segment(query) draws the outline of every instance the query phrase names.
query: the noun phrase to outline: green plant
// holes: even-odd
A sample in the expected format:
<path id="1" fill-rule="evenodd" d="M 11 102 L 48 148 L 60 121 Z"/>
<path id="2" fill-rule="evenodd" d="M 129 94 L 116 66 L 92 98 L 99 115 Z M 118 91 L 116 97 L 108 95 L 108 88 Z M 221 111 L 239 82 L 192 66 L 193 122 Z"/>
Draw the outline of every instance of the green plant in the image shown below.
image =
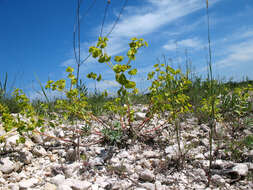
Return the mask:
<path id="1" fill-rule="evenodd" d="M 8 76 L 6 72 L 4 79 L 4 80 L 2 83 L 0 80 L 0 100 L 1 100 L 6 97 L 7 90 L 7 86 Z"/>
<path id="2" fill-rule="evenodd" d="M 208 0 L 206 0 L 206 8 L 207 24 L 207 28 L 208 48 L 208 60 L 207 64 L 208 68 L 208 77 L 207 81 L 208 87 L 207 95 L 207 99 L 202 102 L 203 107 L 206 107 L 209 112 L 207 113 L 209 117 L 209 121 L 208 125 L 210 129 L 209 134 L 209 159 L 208 178 L 208 182 L 207 186 L 210 186 L 211 180 L 211 171 L 213 160 L 213 153 L 212 155 L 213 149 L 213 138 L 215 133 L 216 135 L 216 126 L 215 119 L 217 116 L 217 106 L 216 81 L 214 79 L 212 67 L 212 57 L 211 44 L 209 16 L 209 4 Z"/>
<path id="3" fill-rule="evenodd" d="M 89 104 L 88 106 L 87 98 L 84 93 L 80 93 L 80 91 L 77 87 L 77 80 L 73 73 L 74 69 L 70 67 L 69 67 L 65 70 L 68 74 L 69 84 L 70 82 L 70 87 L 66 89 L 66 80 L 62 79 L 55 81 L 50 80 L 47 82 L 46 89 L 50 89 L 54 91 L 58 91 L 64 93 L 64 94 L 66 98 L 57 100 L 56 103 L 55 107 L 59 110 L 63 116 L 64 120 L 69 120 L 73 123 L 76 123 L 76 120 L 79 119 L 84 120 L 88 125 L 90 122 L 90 115 L 87 110 L 88 110 Z M 80 153 L 79 149 L 80 145 L 80 135 L 77 131 L 75 134 L 74 132 L 74 138 L 76 138 L 78 142 L 76 146 L 77 150 L 77 159 L 80 160 Z"/>
<path id="4" fill-rule="evenodd" d="M 228 142 L 227 145 L 227 149 L 226 147 L 225 153 L 230 154 L 231 159 L 237 162 L 243 162 L 244 156 L 244 151 L 246 147 L 248 150 L 252 150 L 253 148 L 253 135 L 248 135 L 242 139 L 238 140 L 232 139 L 231 141 L 233 142 Z"/>
<path id="5" fill-rule="evenodd" d="M 248 87 L 238 87 L 234 89 L 231 91 L 227 88 L 225 88 L 225 92 L 222 96 L 221 101 L 221 105 L 220 107 L 223 113 L 225 121 L 226 120 L 230 120 L 233 118 L 240 118 L 245 116 L 249 113 L 250 109 L 250 96 L 249 92 L 253 90 L 252 86 L 250 85 L 246 86 Z"/>
<path id="6" fill-rule="evenodd" d="M 96 92 L 92 94 L 88 96 L 88 97 L 87 101 L 90 106 L 91 104 L 90 109 L 90 111 L 96 116 L 102 116 L 100 115 L 105 114 L 106 110 L 105 111 L 104 106 L 109 99 L 109 98 L 104 96 L 102 93 Z"/>
<path id="7" fill-rule="evenodd" d="M 91 126 L 87 124 L 81 128 L 82 134 L 82 136 L 87 136 L 91 134 Z"/>
<path id="8" fill-rule="evenodd" d="M 32 105 L 29 100 L 24 93 L 20 89 L 16 89 L 13 93 L 13 98 L 21 111 L 18 114 L 14 115 L 10 113 L 8 107 L 1 104 L 0 108 L 1 116 L 1 122 L 2 120 L 4 130 L 7 132 L 4 136 L 1 136 L 1 140 L 3 141 L 5 137 L 6 136 L 10 133 L 16 131 L 21 135 L 19 141 L 23 143 L 25 141 L 24 134 L 30 132 L 34 131 L 35 128 L 40 127 L 45 123 L 44 118 L 40 116 L 36 115 L 35 111 Z"/>
<path id="9" fill-rule="evenodd" d="M 169 122 L 175 125 L 176 135 L 178 145 L 178 149 L 181 159 L 183 154 L 181 148 L 181 143 L 180 130 L 181 132 L 179 121 L 180 123 L 180 117 L 186 113 L 189 112 L 192 106 L 189 102 L 189 97 L 184 92 L 190 87 L 191 83 L 183 73 L 178 69 L 176 70 L 168 65 L 162 64 L 157 64 L 153 66 L 155 67 L 155 71 L 148 73 L 148 80 L 153 79 L 155 75 L 156 77 L 152 82 L 150 89 L 149 87 L 150 92 L 151 106 L 151 114 L 159 113 L 159 115 L 165 112 L 170 112 L 167 118 L 168 122 Z"/>
<path id="10" fill-rule="evenodd" d="M 113 127 L 109 128 L 106 128 L 102 129 L 101 133 L 103 134 L 103 138 L 104 142 L 106 142 L 112 145 L 119 144 L 117 143 L 122 143 L 121 141 L 123 136 L 123 132 L 119 122 L 115 122 Z"/>
<path id="11" fill-rule="evenodd" d="M 138 90 L 135 82 L 130 80 L 132 76 L 137 75 L 137 69 L 132 68 L 131 62 L 135 60 L 137 52 L 138 52 L 139 48 L 144 47 L 142 46 L 147 46 L 147 42 L 142 39 L 132 38 L 132 40 L 129 44 L 129 49 L 127 53 L 128 60 L 126 63 L 122 63 L 125 57 L 121 56 L 115 56 L 114 59 L 115 63 L 113 64 L 111 60 L 111 56 L 110 56 L 105 53 L 105 49 L 107 45 L 108 37 L 99 37 L 98 41 L 96 46 L 89 47 L 89 51 L 92 55 L 92 57 L 98 59 L 98 62 L 105 64 L 114 72 L 116 82 L 118 83 L 120 87 L 117 92 L 117 97 L 111 101 L 107 101 L 104 106 L 104 109 L 116 115 L 119 115 L 121 119 L 119 120 L 124 121 L 126 117 L 128 121 L 127 125 L 122 122 L 121 123 L 121 127 L 126 129 L 125 127 L 126 125 L 130 126 L 129 130 L 132 136 L 135 136 L 137 132 L 136 132 L 132 126 L 134 110 L 132 108 L 132 102 L 130 98 L 130 94 L 137 94 Z M 86 76 L 89 78 L 98 81 L 98 82 L 102 80 L 102 75 L 91 72 Z M 104 91 L 103 94 L 106 98 L 109 92 Z"/>

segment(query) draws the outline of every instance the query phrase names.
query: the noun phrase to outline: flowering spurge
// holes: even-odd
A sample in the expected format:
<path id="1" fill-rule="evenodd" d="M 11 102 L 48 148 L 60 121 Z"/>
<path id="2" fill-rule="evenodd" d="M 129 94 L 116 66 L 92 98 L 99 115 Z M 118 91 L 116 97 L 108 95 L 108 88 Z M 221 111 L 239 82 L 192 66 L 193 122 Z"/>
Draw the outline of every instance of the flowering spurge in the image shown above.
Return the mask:
<path id="1" fill-rule="evenodd" d="M 124 56 L 116 56 L 112 59 L 106 52 L 105 54 L 105 49 L 107 45 L 108 38 L 104 37 L 99 37 L 98 41 L 96 46 L 89 47 L 89 51 L 92 55 L 92 57 L 98 59 L 98 63 L 105 64 L 114 72 L 115 77 L 115 81 L 119 84 L 120 87 L 117 91 L 117 97 L 113 101 L 109 101 L 104 105 L 105 109 L 112 113 L 120 116 L 121 127 L 124 128 L 127 126 L 130 127 L 130 131 L 132 135 L 136 135 L 133 126 L 132 128 L 132 123 L 134 119 L 134 110 L 132 109 L 132 105 L 130 96 L 138 93 L 138 89 L 136 88 L 136 84 L 134 81 L 130 80 L 132 76 L 136 75 L 138 71 L 136 68 L 133 68 L 131 63 L 136 59 L 136 55 L 139 49 L 144 46 L 148 46 L 147 42 L 142 39 L 132 38 L 129 44 L 129 49 L 127 53 L 128 60 L 123 64 Z M 102 80 L 101 74 L 97 74 L 92 72 L 87 75 L 87 77 L 92 79 L 98 81 L 98 82 Z M 108 95 L 108 92 L 105 90 L 103 93 L 104 97 Z M 126 123 L 123 122 L 126 118 L 128 122 Z"/>
<path id="2" fill-rule="evenodd" d="M 13 97 L 19 109 L 20 110 L 18 114 L 12 114 L 7 107 L 1 104 L 0 107 L 1 122 L 3 123 L 3 127 L 4 129 L 7 133 L 4 135 L 0 137 L 0 141 L 4 141 L 7 135 L 16 131 L 20 134 L 20 138 L 19 138 L 18 142 L 24 143 L 25 141 L 25 136 L 24 138 L 25 133 L 32 132 L 38 127 L 44 126 L 43 125 L 45 121 L 43 117 L 39 115 L 37 115 L 31 103 L 25 94 L 24 94 L 22 90 L 18 89 L 16 89 L 13 93 Z"/>
<path id="3" fill-rule="evenodd" d="M 171 113 L 166 118 L 168 122 L 174 124 L 176 128 L 177 140 L 180 158 L 178 163 L 180 167 L 182 165 L 181 160 L 183 154 L 181 150 L 180 129 L 179 121 L 181 116 L 190 111 L 192 106 L 189 102 L 189 97 L 185 94 L 186 90 L 190 87 L 191 83 L 185 75 L 178 69 L 176 70 L 168 65 L 162 64 L 155 64 L 154 67 L 156 69 L 148 74 L 148 81 L 153 79 L 151 87 L 149 88 L 150 92 L 151 104 L 150 102 L 151 110 L 151 114 L 157 113 L 160 115 L 165 112 Z M 156 76 L 156 78 L 153 77 Z"/>

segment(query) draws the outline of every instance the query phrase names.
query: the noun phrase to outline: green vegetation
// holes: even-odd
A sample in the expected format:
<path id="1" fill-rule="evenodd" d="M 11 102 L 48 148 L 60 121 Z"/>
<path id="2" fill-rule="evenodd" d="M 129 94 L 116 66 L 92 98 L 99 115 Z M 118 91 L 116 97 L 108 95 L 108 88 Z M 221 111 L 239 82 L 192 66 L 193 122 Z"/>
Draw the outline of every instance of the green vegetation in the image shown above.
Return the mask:
<path id="1" fill-rule="evenodd" d="M 212 155 L 213 149 L 213 145 L 221 134 L 217 134 L 216 127 L 216 122 L 223 122 L 228 124 L 227 130 L 233 139 L 223 139 L 227 149 L 227 154 L 237 161 L 241 161 L 243 148 L 252 149 L 252 145 L 253 139 L 252 135 L 248 135 L 244 138 L 240 140 L 238 133 L 243 130 L 252 128 L 252 81 L 244 81 L 239 83 L 231 82 L 225 83 L 214 79 L 212 71 L 211 50 L 209 45 L 208 77 L 204 80 L 198 77 L 193 77 L 189 79 L 190 72 L 187 68 L 186 74 L 179 69 L 173 68 L 166 63 L 154 64 L 154 71 L 149 72 L 147 78 L 151 83 L 148 94 L 140 94 L 135 82 L 132 80 L 132 76 L 138 75 L 138 70 L 134 68 L 132 63 L 135 59 L 139 49 L 149 45 L 142 39 L 132 38 L 129 44 L 129 49 L 126 56 L 116 56 L 113 58 L 104 51 L 107 46 L 108 37 L 99 37 L 96 46 L 90 47 L 89 52 L 99 63 L 107 65 L 114 73 L 115 80 L 119 85 L 116 96 L 109 96 L 111 93 L 106 90 L 100 93 L 89 94 L 85 85 L 79 78 L 79 71 L 76 77 L 73 68 L 69 67 L 66 70 L 67 74 L 67 79 L 60 79 L 56 81 L 49 80 L 45 87 L 40 86 L 47 101 L 30 101 L 21 89 L 14 89 L 11 96 L 7 96 L 6 92 L 7 86 L 7 73 L 2 83 L 0 81 L 0 119 L 3 128 L 7 133 L 0 137 L 0 141 L 4 141 L 7 135 L 16 131 L 21 135 L 19 142 L 23 144 L 26 135 L 35 132 L 43 135 L 45 125 L 53 127 L 57 127 L 57 125 L 49 120 L 57 118 L 61 122 L 66 122 L 70 123 L 78 128 L 78 121 L 82 121 L 85 125 L 82 129 L 74 131 L 72 141 L 67 141 L 74 144 L 79 151 L 80 139 L 93 133 L 93 126 L 94 122 L 102 126 L 101 130 L 95 132 L 101 137 L 98 142 L 106 143 L 112 145 L 124 146 L 127 140 L 131 139 L 134 142 L 139 140 L 143 140 L 143 136 L 148 137 L 143 132 L 149 121 L 156 117 L 166 119 L 166 123 L 172 124 L 175 128 L 176 139 L 179 153 L 178 166 L 182 168 L 185 154 L 182 149 L 180 120 L 181 122 L 190 114 L 198 118 L 199 123 L 206 123 L 209 128 L 209 139 L 210 163 L 208 176 L 212 175 L 210 171 L 214 158 Z M 134 116 L 136 111 L 134 108 L 136 102 L 145 104 L 147 108 L 146 118 L 141 122 L 136 124 Z M 65 98 L 49 101 L 44 89 L 61 92 Z M 91 72 L 86 77 L 97 82 L 103 81 L 103 74 Z M 158 131 L 159 126 L 155 126 L 150 132 Z M 102 116 L 110 117 L 114 119 L 103 120 Z M 169 114 L 164 115 L 165 112 Z"/>

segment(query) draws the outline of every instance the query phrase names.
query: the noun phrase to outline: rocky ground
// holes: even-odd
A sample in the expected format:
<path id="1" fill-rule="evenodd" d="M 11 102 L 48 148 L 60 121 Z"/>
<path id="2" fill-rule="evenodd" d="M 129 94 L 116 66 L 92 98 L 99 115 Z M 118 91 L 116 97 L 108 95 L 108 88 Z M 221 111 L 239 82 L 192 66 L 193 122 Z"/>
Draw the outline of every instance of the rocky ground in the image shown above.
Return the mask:
<path id="1" fill-rule="evenodd" d="M 230 139 L 227 130 L 228 126 L 221 123 L 217 123 L 217 129 L 218 135 L 213 145 L 214 149 L 213 153 L 215 157 L 214 163 L 212 169 L 212 180 L 210 188 L 206 186 L 208 181 L 207 174 L 209 162 L 208 158 L 209 152 L 209 143 L 208 136 L 209 128 L 204 124 L 199 124 L 197 118 L 190 117 L 180 124 L 182 132 L 181 135 L 182 148 L 181 164 L 179 164 L 179 155 L 174 126 L 167 124 L 163 125 L 159 130 L 150 132 L 154 138 L 143 138 L 143 140 L 137 140 L 129 139 L 121 146 L 116 146 L 98 143 L 100 136 L 94 133 L 102 126 L 98 123 L 94 122 L 91 135 L 81 137 L 81 145 L 80 149 L 81 161 L 75 161 L 77 156 L 74 145 L 68 142 L 72 140 L 71 136 L 76 127 L 70 124 L 60 124 L 55 128 L 46 128 L 44 135 L 38 134 L 34 134 L 26 138 L 25 144 L 17 144 L 18 134 L 14 133 L 7 138 L 5 143 L 0 144 L 0 190 L 24 190 L 28 189 L 39 190 L 109 190 L 129 190 L 133 189 L 140 190 L 160 190 L 209 189 L 248 190 L 253 189 L 253 150 L 244 148 L 241 152 L 239 161 L 233 160 L 224 139 Z M 156 118 L 150 122 L 148 126 L 143 129 L 147 131 L 162 124 L 165 120 Z M 144 112 L 139 112 L 135 115 L 136 119 L 135 124 L 141 123 L 145 114 Z M 240 136 L 245 136 L 253 133 L 253 128 L 250 127 L 240 132 Z M 84 126 L 83 122 L 79 122 L 78 127 L 80 129 Z M 0 127 L 0 136 L 5 133 Z M 104 115 L 101 119 L 106 119 Z M 155 134 L 159 131 L 159 136 Z"/>

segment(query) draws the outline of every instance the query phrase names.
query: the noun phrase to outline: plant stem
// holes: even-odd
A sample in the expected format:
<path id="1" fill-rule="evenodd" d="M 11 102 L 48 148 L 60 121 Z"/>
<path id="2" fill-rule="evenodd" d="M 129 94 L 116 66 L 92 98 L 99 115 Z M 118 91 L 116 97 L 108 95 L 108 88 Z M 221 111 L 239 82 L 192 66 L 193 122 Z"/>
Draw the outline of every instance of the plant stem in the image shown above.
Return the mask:
<path id="1" fill-rule="evenodd" d="M 209 13 L 208 0 L 206 0 L 206 14 L 207 18 L 208 34 L 208 41 L 209 59 L 208 63 L 209 69 L 209 74 L 210 78 L 208 79 L 209 81 L 210 86 L 209 89 L 209 98 L 211 98 L 211 116 L 209 126 L 210 130 L 209 135 L 209 160 L 208 179 L 208 186 L 210 186 L 211 180 L 211 171 L 213 159 L 212 151 L 213 147 L 212 148 L 213 141 L 214 129 L 216 132 L 215 127 L 215 110 L 214 112 L 215 100 L 214 85 L 212 69 L 212 56 L 211 45 L 210 30 Z"/>

